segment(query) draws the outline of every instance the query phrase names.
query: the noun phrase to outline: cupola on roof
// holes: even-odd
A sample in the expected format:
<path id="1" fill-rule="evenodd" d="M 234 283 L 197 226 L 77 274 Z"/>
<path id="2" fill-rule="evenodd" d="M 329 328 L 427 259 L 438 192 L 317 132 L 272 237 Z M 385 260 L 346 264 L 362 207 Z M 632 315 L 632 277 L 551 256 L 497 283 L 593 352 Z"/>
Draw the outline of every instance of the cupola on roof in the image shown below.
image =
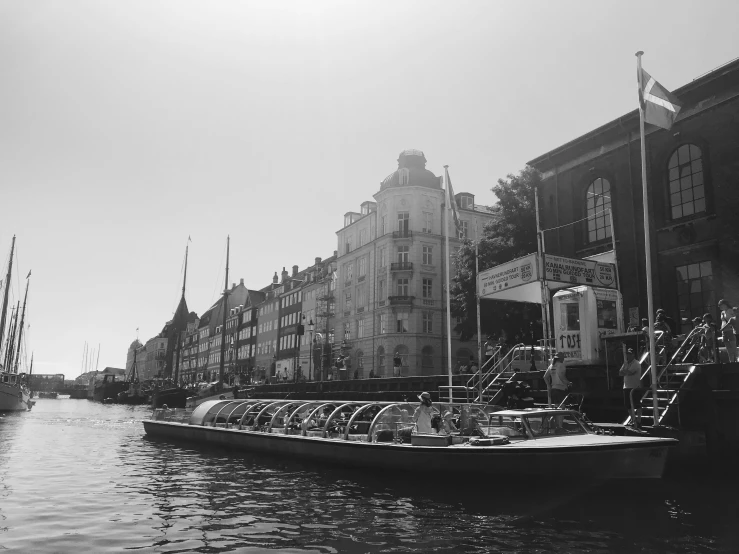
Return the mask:
<path id="1" fill-rule="evenodd" d="M 427 161 L 423 152 L 419 150 L 411 149 L 400 152 L 398 160 L 398 169 L 383 180 L 381 184 L 381 190 L 392 187 L 411 186 L 419 186 L 437 189 L 441 189 L 440 179 L 431 172 L 425 168 Z"/>

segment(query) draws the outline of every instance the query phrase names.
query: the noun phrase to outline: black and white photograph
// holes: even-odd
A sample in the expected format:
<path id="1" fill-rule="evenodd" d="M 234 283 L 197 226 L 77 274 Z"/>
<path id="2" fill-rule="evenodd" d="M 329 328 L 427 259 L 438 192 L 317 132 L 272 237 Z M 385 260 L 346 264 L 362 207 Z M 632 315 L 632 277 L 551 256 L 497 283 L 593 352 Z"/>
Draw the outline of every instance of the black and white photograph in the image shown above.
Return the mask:
<path id="1" fill-rule="evenodd" d="M 0 0 L 0 552 L 27 554 L 123 553 L 361 554 L 412 553 L 709 554 L 739 552 L 739 26 L 739 3 L 729 0 L 216 0 Z"/>

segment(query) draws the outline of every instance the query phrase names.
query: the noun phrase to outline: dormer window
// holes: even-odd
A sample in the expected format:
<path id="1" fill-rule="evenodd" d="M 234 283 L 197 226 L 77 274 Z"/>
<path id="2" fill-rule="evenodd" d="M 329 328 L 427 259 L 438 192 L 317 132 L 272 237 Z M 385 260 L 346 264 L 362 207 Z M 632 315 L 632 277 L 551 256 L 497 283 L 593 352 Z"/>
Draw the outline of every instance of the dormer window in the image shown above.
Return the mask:
<path id="1" fill-rule="evenodd" d="M 398 172 L 399 181 L 399 185 L 408 185 L 410 178 L 409 180 L 410 175 L 409 170 L 408 168 L 401 168 Z"/>
<path id="2" fill-rule="evenodd" d="M 459 200 L 460 207 L 464 209 L 470 209 L 470 210 L 474 209 L 474 197 L 466 195 L 460 195 Z"/>
<path id="3" fill-rule="evenodd" d="M 352 224 L 352 218 L 350 214 L 347 214 L 346 216 L 345 214 L 344 225 L 346 227 Z"/>

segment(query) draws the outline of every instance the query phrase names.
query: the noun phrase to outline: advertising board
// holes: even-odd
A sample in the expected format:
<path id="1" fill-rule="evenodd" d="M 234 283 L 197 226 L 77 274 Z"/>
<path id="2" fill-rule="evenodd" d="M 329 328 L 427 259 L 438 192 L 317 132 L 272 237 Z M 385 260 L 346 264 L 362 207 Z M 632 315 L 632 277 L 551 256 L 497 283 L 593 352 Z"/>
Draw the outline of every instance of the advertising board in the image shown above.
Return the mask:
<path id="1" fill-rule="evenodd" d="M 499 291 L 516 287 L 530 283 L 539 278 L 537 266 L 536 254 L 531 254 L 521 258 L 508 262 L 482 272 L 478 275 L 478 288 L 481 299 L 491 295 Z"/>
<path id="2" fill-rule="evenodd" d="M 595 287 L 612 288 L 617 289 L 615 265 L 610 263 L 568 258 L 545 254 L 545 277 L 546 281 L 560 282 L 575 285 L 587 285 Z"/>

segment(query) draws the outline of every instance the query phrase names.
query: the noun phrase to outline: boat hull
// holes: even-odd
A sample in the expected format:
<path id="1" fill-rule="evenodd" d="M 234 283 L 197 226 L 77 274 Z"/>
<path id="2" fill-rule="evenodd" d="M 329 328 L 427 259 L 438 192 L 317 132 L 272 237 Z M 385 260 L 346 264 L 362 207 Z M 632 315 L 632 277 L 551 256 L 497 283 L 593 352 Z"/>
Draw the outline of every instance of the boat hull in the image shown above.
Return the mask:
<path id="1" fill-rule="evenodd" d="M 22 387 L 0 383 L 0 411 L 25 411 L 29 409 L 29 405 L 30 393 Z"/>
<path id="2" fill-rule="evenodd" d="M 376 470 L 407 471 L 428 473 L 457 471 L 480 476 L 489 475 L 499 478 L 504 475 L 526 477 L 530 479 L 571 479 L 660 478 L 663 474 L 668 449 L 677 442 L 669 439 L 632 439 L 614 440 L 609 443 L 584 443 L 565 446 L 540 440 L 515 443 L 499 446 L 470 446 L 458 445 L 443 447 L 330 439 L 275 433 L 265 433 L 231 428 L 191 425 L 164 421 L 146 420 L 143 425 L 148 436 L 233 449 L 328 462 L 347 467 L 370 468 Z"/>

